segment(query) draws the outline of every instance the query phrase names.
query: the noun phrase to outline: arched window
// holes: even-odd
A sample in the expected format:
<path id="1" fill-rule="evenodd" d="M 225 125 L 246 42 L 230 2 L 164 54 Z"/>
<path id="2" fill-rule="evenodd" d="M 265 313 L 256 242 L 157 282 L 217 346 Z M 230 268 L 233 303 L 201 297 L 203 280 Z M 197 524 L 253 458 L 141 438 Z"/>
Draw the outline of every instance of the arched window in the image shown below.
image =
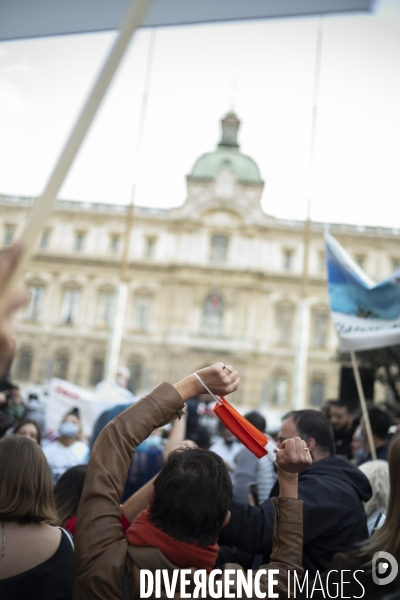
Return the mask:
<path id="1" fill-rule="evenodd" d="M 278 344 L 290 344 L 292 337 L 293 331 L 294 309 L 292 306 L 283 304 L 276 307 L 276 340 Z"/>
<path id="2" fill-rule="evenodd" d="M 216 336 L 221 334 L 223 330 L 223 312 L 224 308 L 222 299 L 217 292 L 214 292 L 208 296 L 205 301 L 203 307 L 202 333 L 211 336 Z"/>
<path id="3" fill-rule="evenodd" d="M 62 305 L 61 314 L 61 323 L 73 325 L 76 321 L 80 296 L 80 289 L 73 287 L 69 287 L 64 289 Z"/>
<path id="4" fill-rule="evenodd" d="M 27 347 L 22 347 L 18 354 L 17 359 L 15 374 L 15 379 L 22 381 L 29 381 L 31 374 L 31 370 L 33 359 L 33 355 L 31 349 Z"/>
<path id="5" fill-rule="evenodd" d="M 104 366 L 104 360 L 101 358 L 94 358 L 92 361 L 91 374 L 90 379 L 90 383 L 92 386 L 96 386 L 97 384 L 103 380 Z"/>
<path id="6" fill-rule="evenodd" d="M 55 357 L 54 361 L 53 376 L 60 379 L 67 380 L 68 378 L 69 356 L 66 351 L 59 351 Z"/>
<path id="7" fill-rule="evenodd" d="M 220 235 L 216 235 L 211 237 L 211 242 L 210 261 L 218 261 L 222 262 L 227 260 L 227 254 L 228 250 L 229 238 L 225 236 Z"/>
<path id="8" fill-rule="evenodd" d="M 310 406 L 317 407 L 321 407 L 325 399 L 325 376 L 322 374 L 314 374 L 311 381 L 310 386 Z"/>
<path id="9" fill-rule="evenodd" d="M 27 308 L 25 316 L 26 320 L 34 322 L 39 321 L 42 308 L 42 304 L 44 291 L 44 286 L 40 284 L 30 284 L 28 288 L 30 295 L 30 299 L 29 304 Z"/>
<path id="10" fill-rule="evenodd" d="M 138 356 L 131 356 L 128 361 L 128 366 L 130 373 L 129 388 L 134 394 L 138 394 L 141 390 L 143 386 L 143 375 L 144 377 L 143 359 Z"/>
<path id="11" fill-rule="evenodd" d="M 152 304 L 152 296 L 145 294 L 138 294 L 135 299 L 134 322 L 135 328 L 141 331 L 148 331 L 150 324 Z"/>
<path id="12" fill-rule="evenodd" d="M 109 290 L 101 290 L 99 294 L 97 316 L 96 326 L 99 330 L 105 327 L 109 328 L 112 325 L 114 313 L 114 305 L 115 295 L 113 291 Z"/>
<path id="13" fill-rule="evenodd" d="M 272 403 L 276 406 L 282 406 L 286 405 L 288 401 L 289 387 L 289 380 L 287 375 L 282 373 L 278 373 L 273 377 L 272 394 Z"/>
<path id="14" fill-rule="evenodd" d="M 327 343 L 328 333 L 328 312 L 325 310 L 318 310 L 313 313 L 312 318 L 312 345 L 315 347 L 325 347 Z"/>

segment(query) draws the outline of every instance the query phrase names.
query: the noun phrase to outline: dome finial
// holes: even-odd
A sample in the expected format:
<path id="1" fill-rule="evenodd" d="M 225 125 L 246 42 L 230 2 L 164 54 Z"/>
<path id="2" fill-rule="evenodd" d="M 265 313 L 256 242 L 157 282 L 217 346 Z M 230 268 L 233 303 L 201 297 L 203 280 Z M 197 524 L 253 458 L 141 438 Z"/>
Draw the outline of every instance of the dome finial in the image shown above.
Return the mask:
<path id="1" fill-rule="evenodd" d="M 239 147 L 237 140 L 237 135 L 240 124 L 240 120 L 239 120 L 234 112 L 228 112 L 225 117 L 221 120 L 222 128 L 222 137 L 218 147 Z"/>

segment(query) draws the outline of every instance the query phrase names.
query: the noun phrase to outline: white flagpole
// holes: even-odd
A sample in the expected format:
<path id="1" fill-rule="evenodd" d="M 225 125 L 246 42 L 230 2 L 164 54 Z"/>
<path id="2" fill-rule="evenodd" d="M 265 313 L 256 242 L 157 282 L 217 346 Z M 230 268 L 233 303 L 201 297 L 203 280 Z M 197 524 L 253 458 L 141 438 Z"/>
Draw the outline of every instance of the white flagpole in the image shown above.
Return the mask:
<path id="1" fill-rule="evenodd" d="M 139 121 L 139 130 L 136 147 L 136 159 L 134 165 L 135 172 L 130 203 L 127 208 L 127 214 L 124 240 L 123 253 L 120 272 L 120 279 L 117 291 L 114 314 L 114 320 L 108 340 L 104 378 L 111 382 L 115 381 L 118 367 L 123 335 L 123 329 L 128 299 L 128 282 L 130 241 L 134 218 L 134 204 L 137 181 L 137 176 L 140 171 L 139 164 L 142 152 L 142 145 L 147 109 L 154 53 L 156 36 L 156 30 L 154 27 L 151 32 L 149 43 L 145 77 Z"/>
<path id="2" fill-rule="evenodd" d="M 356 382 L 357 388 L 358 393 L 363 415 L 369 444 L 370 448 L 370 452 L 373 460 L 376 460 L 377 458 L 370 421 L 363 389 L 355 353 L 354 351 L 350 351 L 351 360 Z"/>
<path id="3" fill-rule="evenodd" d="M 294 384 L 293 407 L 296 410 L 303 408 L 305 404 L 307 377 L 308 354 L 310 321 L 310 314 L 308 298 L 308 273 L 309 251 L 311 240 L 311 220 L 310 216 L 315 154 L 318 108 L 320 78 L 322 45 L 323 21 L 321 16 L 318 26 L 314 82 L 310 151 L 307 216 L 304 233 L 304 249 L 303 270 L 301 288 L 301 294 L 298 308 L 297 329 L 297 340 L 294 373 Z"/>
<path id="4" fill-rule="evenodd" d="M 118 35 L 87 100 L 85 105 L 55 166 L 43 193 L 34 204 L 20 239 L 24 245 L 25 251 L 21 261 L 7 287 L 15 286 L 26 266 L 38 238 L 48 217 L 53 209 L 55 199 L 59 191 L 104 97 L 134 33 L 140 26 L 153 0 L 133 0 L 123 21 Z"/>

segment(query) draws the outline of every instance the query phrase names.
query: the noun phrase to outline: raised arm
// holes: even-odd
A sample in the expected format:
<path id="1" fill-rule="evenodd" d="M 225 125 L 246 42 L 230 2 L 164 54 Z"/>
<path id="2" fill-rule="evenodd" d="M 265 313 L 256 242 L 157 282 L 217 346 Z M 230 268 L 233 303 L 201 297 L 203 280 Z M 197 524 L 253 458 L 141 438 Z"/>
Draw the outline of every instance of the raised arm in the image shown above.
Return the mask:
<path id="1" fill-rule="evenodd" d="M 75 542 L 76 587 L 75 598 L 93 600 L 104 597 L 101 590 L 111 578 L 114 585 L 120 588 L 122 598 L 122 579 L 126 561 L 127 542 L 120 525 L 120 501 L 134 450 L 156 428 L 164 425 L 181 415 L 185 401 L 201 392 L 203 387 L 193 374 L 172 386 L 167 383 L 162 383 L 146 396 L 118 416 L 106 426 L 97 439 L 93 447 L 81 501 L 78 509 Z M 227 394 L 236 390 L 239 384 L 237 372 L 224 369 L 222 362 L 200 371 L 201 377 L 215 394 Z M 96 563 L 96 577 L 102 577 L 101 581 L 94 582 L 91 578 L 91 568 Z"/>

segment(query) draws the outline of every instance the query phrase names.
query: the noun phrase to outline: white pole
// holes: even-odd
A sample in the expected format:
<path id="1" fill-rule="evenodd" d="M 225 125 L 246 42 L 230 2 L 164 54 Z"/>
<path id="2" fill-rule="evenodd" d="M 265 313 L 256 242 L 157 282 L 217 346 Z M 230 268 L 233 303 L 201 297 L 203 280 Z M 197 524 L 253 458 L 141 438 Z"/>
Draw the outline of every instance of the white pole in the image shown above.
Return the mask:
<path id="1" fill-rule="evenodd" d="M 373 460 L 376 460 L 377 458 L 369 416 L 365 399 L 364 392 L 361 380 L 355 353 L 356 352 L 352 351 L 350 353 L 353 370 L 355 377 L 357 388 L 358 393 L 363 415 L 371 455 Z"/>
<path id="2" fill-rule="evenodd" d="M 311 221 L 310 216 L 315 154 L 320 77 L 322 46 L 322 28 L 323 22 L 321 17 L 318 24 L 314 82 L 310 150 L 309 171 L 307 217 L 304 232 L 304 247 L 303 270 L 301 289 L 301 297 L 298 305 L 297 336 L 296 352 L 294 370 L 293 405 L 293 410 L 298 410 L 305 407 L 306 395 L 308 356 L 310 321 L 310 315 L 308 295 L 308 273 L 309 251 L 311 240 Z"/>
<path id="3" fill-rule="evenodd" d="M 128 288 L 127 284 L 129 269 L 129 259 L 131 232 L 133 227 L 134 205 L 137 175 L 140 171 L 139 164 L 141 157 L 142 143 L 146 116 L 153 61 L 156 36 L 156 29 L 153 29 L 150 36 L 146 69 L 139 121 L 139 132 L 136 147 L 136 159 L 134 165 L 135 172 L 130 203 L 127 208 L 127 214 L 124 240 L 123 253 L 120 272 L 120 281 L 118 285 L 117 294 L 115 305 L 114 320 L 108 340 L 105 370 L 105 379 L 111 382 L 115 381 L 120 355 L 128 296 Z"/>
<path id="4" fill-rule="evenodd" d="M 33 207 L 21 236 L 25 251 L 22 259 L 7 287 L 15 286 L 26 266 L 31 253 L 48 217 L 52 210 L 57 193 L 62 185 L 80 147 L 104 97 L 134 33 L 140 26 L 153 0 L 133 0 L 121 26 L 120 31 L 106 60 L 75 126 L 59 158 L 42 195 L 38 198 Z"/>

